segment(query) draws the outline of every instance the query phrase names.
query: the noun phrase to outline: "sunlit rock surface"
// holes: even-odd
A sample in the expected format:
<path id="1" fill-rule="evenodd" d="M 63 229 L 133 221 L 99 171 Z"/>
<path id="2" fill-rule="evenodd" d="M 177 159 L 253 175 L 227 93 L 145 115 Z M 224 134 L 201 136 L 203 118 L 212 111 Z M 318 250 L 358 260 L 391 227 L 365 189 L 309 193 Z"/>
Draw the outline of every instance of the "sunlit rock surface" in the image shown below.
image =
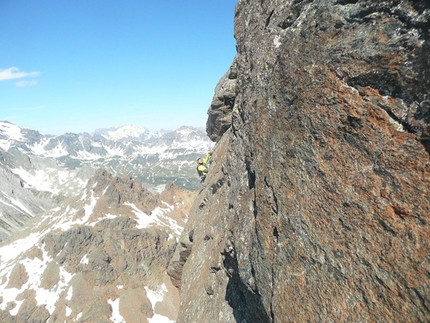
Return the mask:
<path id="1" fill-rule="evenodd" d="M 430 318 L 430 245 L 429 232 L 430 200 L 429 118 L 430 62 L 429 29 L 430 5 L 428 1 L 241 1 L 236 6 L 235 23 L 237 79 L 229 131 L 214 118 L 208 122 L 211 139 L 218 140 L 208 178 L 198 196 L 169 268 L 173 283 L 181 290 L 181 306 L 178 322 L 428 322 Z M 221 139 L 219 129 L 226 130 Z M 215 101 L 223 94 L 215 93 Z"/>

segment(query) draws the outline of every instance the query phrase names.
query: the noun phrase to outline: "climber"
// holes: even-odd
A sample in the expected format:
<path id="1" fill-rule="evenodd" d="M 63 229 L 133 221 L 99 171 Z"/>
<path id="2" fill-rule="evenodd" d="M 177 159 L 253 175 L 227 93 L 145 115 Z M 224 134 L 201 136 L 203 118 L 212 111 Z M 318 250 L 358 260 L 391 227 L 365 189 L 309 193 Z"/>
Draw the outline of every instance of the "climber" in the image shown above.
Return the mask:
<path id="1" fill-rule="evenodd" d="M 199 157 L 196 159 L 197 167 L 197 171 L 200 178 L 200 181 L 202 185 L 204 181 L 208 172 L 208 165 L 207 167 L 210 157 L 211 159 L 212 152 L 209 152 L 206 156 L 204 160 L 203 159 Z"/>

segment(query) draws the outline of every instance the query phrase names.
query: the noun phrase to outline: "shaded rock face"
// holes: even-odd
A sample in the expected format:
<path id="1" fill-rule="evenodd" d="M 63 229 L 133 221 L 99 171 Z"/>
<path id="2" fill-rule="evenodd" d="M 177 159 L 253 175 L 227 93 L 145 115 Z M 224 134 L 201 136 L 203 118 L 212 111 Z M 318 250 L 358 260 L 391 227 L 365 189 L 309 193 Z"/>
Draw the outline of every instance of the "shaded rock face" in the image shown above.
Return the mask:
<path id="1" fill-rule="evenodd" d="M 242 1 L 236 5 L 235 22 L 237 81 L 231 128 L 221 137 L 217 131 L 208 134 L 218 142 L 212 158 L 213 162 L 204 186 L 198 196 L 168 271 L 181 291 L 181 307 L 178 322 L 428 322 L 430 317 L 430 247 L 429 228 L 430 202 L 429 113 L 428 96 L 430 88 L 429 26 L 430 4 L 424 1 Z"/>
<path id="2" fill-rule="evenodd" d="M 215 94 L 211 103 L 211 105 L 208 111 L 208 118 L 206 128 L 207 133 L 210 139 L 217 142 L 221 137 L 231 126 L 232 114 L 236 97 L 237 81 L 237 66 L 234 61 L 230 68 L 220 80 L 217 85 L 215 90 Z"/>

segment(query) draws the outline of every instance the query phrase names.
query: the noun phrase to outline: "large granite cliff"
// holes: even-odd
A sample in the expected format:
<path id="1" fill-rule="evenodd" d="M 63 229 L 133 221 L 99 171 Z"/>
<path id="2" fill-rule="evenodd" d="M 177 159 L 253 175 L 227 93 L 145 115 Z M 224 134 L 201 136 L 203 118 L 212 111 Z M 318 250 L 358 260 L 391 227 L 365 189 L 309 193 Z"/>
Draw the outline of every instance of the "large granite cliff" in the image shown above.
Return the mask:
<path id="1" fill-rule="evenodd" d="M 430 5 L 428 1 L 304 0 L 239 0 L 235 12 L 235 37 L 237 41 L 237 55 L 231 68 L 220 81 L 209 111 L 208 135 L 217 142 L 209 175 L 195 202 L 188 222 L 168 269 L 173 282 L 181 291 L 181 307 L 178 322 L 428 322 L 430 318 L 430 241 L 429 237 L 430 189 L 429 127 L 430 59 L 429 31 Z"/>

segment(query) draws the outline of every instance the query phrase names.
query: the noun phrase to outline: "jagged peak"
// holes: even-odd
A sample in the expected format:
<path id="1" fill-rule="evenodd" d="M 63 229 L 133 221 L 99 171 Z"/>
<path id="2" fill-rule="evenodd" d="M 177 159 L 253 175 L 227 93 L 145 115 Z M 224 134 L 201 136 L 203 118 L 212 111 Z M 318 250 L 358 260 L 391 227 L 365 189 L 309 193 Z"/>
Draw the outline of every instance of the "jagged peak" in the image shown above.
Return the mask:
<path id="1" fill-rule="evenodd" d="M 152 133 L 146 128 L 136 127 L 132 125 L 124 125 L 122 126 L 114 127 L 106 129 L 97 129 L 93 134 L 99 135 L 108 140 L 118 140 L 135 138 L 138 139 L 147 139 L 156 135 Z"/>

